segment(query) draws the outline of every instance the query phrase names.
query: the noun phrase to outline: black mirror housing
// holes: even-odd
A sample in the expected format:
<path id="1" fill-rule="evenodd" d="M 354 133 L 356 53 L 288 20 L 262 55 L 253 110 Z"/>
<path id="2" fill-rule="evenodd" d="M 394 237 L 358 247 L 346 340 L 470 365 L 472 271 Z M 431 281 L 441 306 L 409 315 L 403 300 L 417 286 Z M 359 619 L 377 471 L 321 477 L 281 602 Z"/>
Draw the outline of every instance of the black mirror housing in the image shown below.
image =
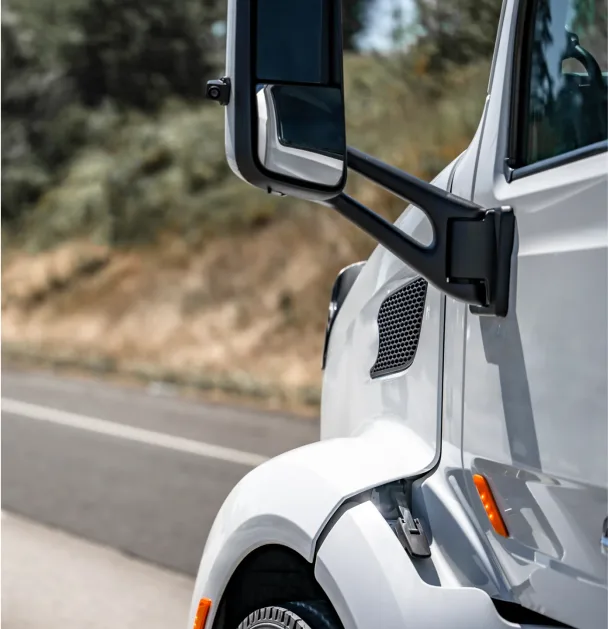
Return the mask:
<path id="1" fill-rule="evenodd" d="M 346 148 L 342 64 L 341 0 L 228 0 L 226 77 L 207 85 L 207 97 L 222 103 L 227 101 L 225 142 L 227 159 L 232 169 L 242 180 L 269 192 L 320 201 L 334 198 L 342 191 L 346 182 Z"/>

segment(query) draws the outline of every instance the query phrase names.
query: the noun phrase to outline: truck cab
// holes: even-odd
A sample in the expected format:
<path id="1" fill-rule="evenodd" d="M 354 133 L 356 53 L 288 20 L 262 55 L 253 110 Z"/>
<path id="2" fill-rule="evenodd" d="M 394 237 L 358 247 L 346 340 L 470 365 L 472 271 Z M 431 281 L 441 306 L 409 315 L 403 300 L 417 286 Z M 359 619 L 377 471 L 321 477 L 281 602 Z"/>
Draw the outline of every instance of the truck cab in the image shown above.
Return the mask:
<path id="1" fill-rule="evenodd" d="M 606 3 L 601 0 L 504 0 L 485 103 L 477 131 L 467 149 L 429 184 L 346 145 L 341 75 L 340 6 L 337 0 L 229 1 L 226 76 L 212 83 L 226 107 L 226 152 L 235 174 L 267 192 L 305 197 L 338 212 L 375 237 L 379 244 L 368 260 L 349 266 L 337 277 L 331 297 L 324 354 L 320 441 L 277 457 L 252 470 L 232 491 L 218 514 L 203 553 L 191 606 L 190 627 L 205 629 L 301 628 L 306 629 L 570 627 L 596 629 L 608 627 L 608 213 Z M 393 225 L 343 192 L 347 169 L 355 170 L 410 203 Z"/>

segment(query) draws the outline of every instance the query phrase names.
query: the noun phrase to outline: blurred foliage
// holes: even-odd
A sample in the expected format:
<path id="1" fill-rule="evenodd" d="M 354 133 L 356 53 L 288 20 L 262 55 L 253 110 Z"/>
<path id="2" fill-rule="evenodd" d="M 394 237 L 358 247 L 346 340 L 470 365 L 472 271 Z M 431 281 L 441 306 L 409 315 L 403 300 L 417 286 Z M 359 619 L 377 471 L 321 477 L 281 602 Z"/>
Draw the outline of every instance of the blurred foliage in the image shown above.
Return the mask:
<path id="1" fill-rule="evenodd" d="M 2 221 L 14 220 L 30 204 L 35 202 L 46 188 L 52 183 L 58 167 L 84 142 L 87 114 L 79 104 L 72 84 L 59 67 L 46 64 L 36 48 L 36 32 L 26 27 L 16 14 L 3 7 L 2 13 Z"/>
<path id="2" fill-rule="evenodd" d="M 452 0 L 447 2 L 443 0 L 414 0 L 418 18 L 417 30 L 419 34 L 418 44 L 426 53 L 428 57 L 427 71 L 433 73 L 456 65 L 461 66 L 486 60 L 491 57 L 494 47 L 502 0 Z"/>
<path id="3" fill-rule="evenodd" d="M 19 4 L 2 6 L 2 208 L 3 236 L 16 245 L 39 250 L 77 236 L 88 236 L 101 243 L 112 245 L 153 242 L 167 231 L 194 245 L 221 233 L 264 225 L 281 215 L 310 211 L 306 203 L 293 199 L 276 199 L 243 183 L 231 173 L 224 158 L 222 109 L 199 100 L 206 77 L 221 72 L 217 59 L 226 0 L 54 0 L 19 0 Z M 345 52 L 346 105 L 349 143 L 428 180 L 465 149 L 476 128 L 483 101 L 500 2 L 496 0 L 457 0 L 448 4 L 430 0 L 415 0 L 420 14 L 420 31 L 408 48 L 388 54 Z M 365 202 L 394 218 L 403 210 L 403 202 L 353 176 L 348 185 Z M 346 47 L 352 48 L 375 0 L 344 0 Z M 443 54 L 452 65 L 438 61 Z"/>
<path id="4" fill-rule="evenodd" d="M 608 48 L 606 45 L 606 41 L 608 29 L 608 2 L 605 0 L 601 1 L 595 0 L 573 0 L 571 31 L 576 32 L 584 46 L 596 59 L 601 68 L 606 68 L 608 65 Z"/>
<path id="5" fill-rule="evenodd" d="M 374 0 L 342 0 L 343 41 L 343 46 L 345 50 L 354 50 L 357 46 L 357 36 L 363 29 L 367 21 L 369 11 L 373 8 Z"/>
<path id="6" fill-rule="evenodd" d="M 205 82 L 211 70 L 206 54 L 210 46 L 210 34 L 205 18 L 205 5 L 198 0 L 90 0 L 76 8 L 69 17 L 74 29 L 73 36 L 61 45 L 61 55 L 85 105 L 95 106 L 108 97 L 122 104 L 143 108 L 154 108 L 171 95 L 187 98 L 199 98 L 203 96 Z"/>

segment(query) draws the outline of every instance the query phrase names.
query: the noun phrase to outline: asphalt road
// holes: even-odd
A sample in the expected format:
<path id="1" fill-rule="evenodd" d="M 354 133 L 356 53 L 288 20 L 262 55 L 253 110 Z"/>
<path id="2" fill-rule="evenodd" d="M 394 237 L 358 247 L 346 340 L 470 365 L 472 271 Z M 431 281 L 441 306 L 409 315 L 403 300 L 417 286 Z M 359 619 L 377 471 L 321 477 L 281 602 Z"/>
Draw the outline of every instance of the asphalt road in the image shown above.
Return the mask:
<path id="1" fill-rule="evenodd" d="M 192 578 L 125 555 L 117 551 L 3 511 L 2 516 L 2 629 L 142 629 L 191 629 L 188 617 L 193 588 Z"/>
<path id="2" fill-rule="evenodd" d="M 264 459 L 318 439 L 318 421 L 207 404 L 173 397 L 152 395 L 141 390 L 82 379 L 69 379 L 47 374 L 3 370 L 2 375 L 2 509 L 189 575 L 195 575 L 209 529 L 224 498 L 243 475 Z"/>

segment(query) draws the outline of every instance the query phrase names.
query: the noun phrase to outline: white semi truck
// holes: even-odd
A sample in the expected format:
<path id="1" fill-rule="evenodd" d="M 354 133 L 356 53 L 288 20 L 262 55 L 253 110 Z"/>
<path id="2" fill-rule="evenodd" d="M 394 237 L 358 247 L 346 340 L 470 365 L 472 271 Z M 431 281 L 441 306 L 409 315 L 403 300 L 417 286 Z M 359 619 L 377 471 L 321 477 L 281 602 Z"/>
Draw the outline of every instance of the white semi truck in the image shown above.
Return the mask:
<path id="1" fill-rule="evenodd" d="M 250 471 L 232 491 L 217 515 L 204 550 L 192 600 L 189 629 L 491 629 L 557 627 L 604 629 L 608 626 L 607 551 L 608 347 L 608 212 L 606 0 L 504 0 L 483 114 L 469 147 L 429 184 L 346 145 L 344 117 L 340 0 L 229 0 L 226 76 L 208 84 L 208 96 L 226 106 L 226 148 L 229 164 L 240 178 L 269 192 L 314 200 L 338 212 L 372 235 L 380 244 L 367 261 L 347 267 L 337 278 L 331 298 L 325 351 L 320 441 L 279 456 Z M 358 172 L 411 204 L 393 225 L 343 192 L 347 168 Z"/>

